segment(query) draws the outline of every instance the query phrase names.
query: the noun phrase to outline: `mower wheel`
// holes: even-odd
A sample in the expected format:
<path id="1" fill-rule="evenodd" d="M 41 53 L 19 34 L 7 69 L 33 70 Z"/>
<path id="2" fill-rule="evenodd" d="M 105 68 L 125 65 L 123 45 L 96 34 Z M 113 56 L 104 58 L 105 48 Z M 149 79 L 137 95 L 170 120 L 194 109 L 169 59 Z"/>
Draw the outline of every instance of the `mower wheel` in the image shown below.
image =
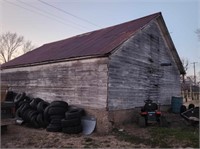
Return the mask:
<path id="1" fill-rule="evenodd" d="M 185 105 L 181 105 L 180 110 L 180 114 L 186 111 L 187 109 Z"/>
<path id="2" fill-rule="evenodd" d="M 146 127 L 146 122 L 144 117 L 139 117 L 139 118 L 138 122 L 140 127 Z"/>
<path id="3" fill-rule="evenodd" d="M 161 116 L 160 119 L 160 126 L 163 127 L 168 127 L 169 125 L 167 121 L 165 116 Z"/>

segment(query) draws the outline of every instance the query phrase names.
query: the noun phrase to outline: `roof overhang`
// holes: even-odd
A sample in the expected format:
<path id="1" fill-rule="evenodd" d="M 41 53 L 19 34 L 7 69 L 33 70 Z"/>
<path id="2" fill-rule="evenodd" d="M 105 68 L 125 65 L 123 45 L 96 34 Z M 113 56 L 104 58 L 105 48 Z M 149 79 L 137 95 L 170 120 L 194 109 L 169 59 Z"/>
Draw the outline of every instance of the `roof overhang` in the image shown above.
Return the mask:
<path id="1" fill-rule="evenodd" d="M 28 67 L 35 66 L 44 65 L 56 63 L 63 62 L 67 62 L 71 61 L 82 60 L 96 58 L 104 58 L 109 57 L 107 56 L 111 53 L 107 53 L 109 54 L 101 55 L 86 56 L 80 57 L 75 57 L 64 59 L 57 60 L 47 61 L 40 62 L 34 63 L 20 64 L 22 65 L 10 66 L 11 67 L 7 66 L 2 69 L 1 67 L 1 70 L 8 69 L 17 68 Z"/>

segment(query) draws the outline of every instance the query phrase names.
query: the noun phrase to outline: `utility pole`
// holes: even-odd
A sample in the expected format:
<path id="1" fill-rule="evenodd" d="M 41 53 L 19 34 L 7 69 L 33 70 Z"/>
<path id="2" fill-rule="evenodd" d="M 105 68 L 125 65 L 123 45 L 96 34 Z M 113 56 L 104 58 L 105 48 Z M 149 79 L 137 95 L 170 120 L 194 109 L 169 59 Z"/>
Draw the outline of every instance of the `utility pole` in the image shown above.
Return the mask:
<path id="1" fill-rule="evenodd" d="M 192 65 L 193 63 L 194 73 L 194 83 L 196 86 L 196 75 L 195 64 L 199 62 L 193 62 Z"/>

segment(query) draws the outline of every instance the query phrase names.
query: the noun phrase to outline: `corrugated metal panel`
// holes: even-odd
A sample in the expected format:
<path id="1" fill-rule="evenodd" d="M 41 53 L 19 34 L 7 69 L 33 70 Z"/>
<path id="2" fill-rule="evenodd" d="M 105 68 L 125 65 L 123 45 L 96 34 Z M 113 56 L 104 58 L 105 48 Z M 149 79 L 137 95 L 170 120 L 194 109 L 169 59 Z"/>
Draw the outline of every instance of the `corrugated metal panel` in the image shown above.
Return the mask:
<path id="1" fill-rule="evenodd" d="M 59 41 L 47 44 L 44 45 L 15 59 L 8 62 L 2 65 L 2 68 L 15 67 L 23 65 L 38 63 L 51 61 L 55 61 L 65 59 L 82 57 L 87 56 L 103 56 L 109 53 L 133 35 L 135 32 L 143 27 L 151 21 L 161 15 L 161 13 L 156 13 L 151 15 L 135 20 L 114 26 L 87 33 L 69 38 L 64 40 Z"/>

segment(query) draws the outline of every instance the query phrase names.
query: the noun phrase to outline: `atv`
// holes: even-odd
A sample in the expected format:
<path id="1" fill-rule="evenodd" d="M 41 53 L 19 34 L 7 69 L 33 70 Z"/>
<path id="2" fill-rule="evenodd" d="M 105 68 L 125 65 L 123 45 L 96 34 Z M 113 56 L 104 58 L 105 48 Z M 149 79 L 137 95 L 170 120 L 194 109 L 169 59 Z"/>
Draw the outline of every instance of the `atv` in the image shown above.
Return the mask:
<path id="1" fill-rule="evenodd" d="M 139 120 L 139 126 L 142 127 L 148 126 L 149 124 L 154 123 L 159 123 L 161 127 L 162 126 L 167 126 L 167 122 L 165 118 L 162 114 L 160 110 L 158 109 L 158 105 L 151 100 L 149 98 L 148 100 L 144 100 L 145 104 L 141 109 Z"/>

